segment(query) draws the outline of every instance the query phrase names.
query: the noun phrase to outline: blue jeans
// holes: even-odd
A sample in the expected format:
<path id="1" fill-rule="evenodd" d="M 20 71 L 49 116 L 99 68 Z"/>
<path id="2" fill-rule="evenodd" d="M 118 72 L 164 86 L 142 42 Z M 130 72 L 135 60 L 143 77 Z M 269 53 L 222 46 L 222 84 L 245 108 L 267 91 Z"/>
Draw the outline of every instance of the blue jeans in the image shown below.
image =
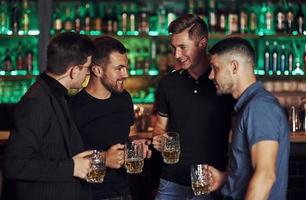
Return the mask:
<path id="1" fill-rule="evenodd" d="M 194 196 L 193 192 L 191 188 L 192 187 L 188 187 L 181 185 L 162 179 L 160 179 L 160 185 L 159 183 L 158 193 L 155 199 L 156 200 L 214 200 L 214 199 L 213 195 L 208 195 Z"/>

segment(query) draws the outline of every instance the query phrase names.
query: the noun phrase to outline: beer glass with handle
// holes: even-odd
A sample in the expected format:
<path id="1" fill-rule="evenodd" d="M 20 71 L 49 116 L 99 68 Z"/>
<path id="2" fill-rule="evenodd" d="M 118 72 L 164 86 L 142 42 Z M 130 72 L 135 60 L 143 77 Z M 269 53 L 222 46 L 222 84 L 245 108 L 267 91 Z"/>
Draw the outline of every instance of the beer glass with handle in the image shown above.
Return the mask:
<path id="1" fill-rule="evenodd" d="M 103 151 L 94 150 L 92 154 L 89 156 L 90 162 L 90 170 L 87 175 L 86 180 L 87 182 L 92 183 L 102 183 L 106 172 L 106 153 Z"/>
<path id="2" fill-rule="evenodd" d="M 210 193 L 213 180 L 211 175 L 208 169 L 208 166 L 203 164 L 197 164 L 191 166 L 191 184 L 194 195 L 198 196 L 201 195 L 206 195 Z"/>
<path id="3" fill-rule="evenodd" d="M 164 138 L 162 153 L 163 161 L 168 164 L 173 164 L 178 163 L 180 154 L 180 147 L 179 134 L 176 132 L 167 132 L 166 135 L 165 140 Z"/>
<path id="4" fill-rule="evenodd" d="M 132 174 L 141 173 L 144 165 L 143 148 L 143 144 L 140 142 L 129 140 L 125 145 L 125 162 L 124 162 L 128 173 Z"/>

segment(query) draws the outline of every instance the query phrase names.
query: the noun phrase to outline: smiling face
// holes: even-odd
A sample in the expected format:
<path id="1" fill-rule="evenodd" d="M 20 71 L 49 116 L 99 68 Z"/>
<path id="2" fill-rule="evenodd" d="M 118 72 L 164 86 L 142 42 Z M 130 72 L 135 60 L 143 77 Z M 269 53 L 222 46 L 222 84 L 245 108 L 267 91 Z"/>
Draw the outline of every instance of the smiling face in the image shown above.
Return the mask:
<path id="1" fill-rule="evenodd" d="M 217 90 L 217 94 L 221 95 L 224 94 L 233 94 L 234 88 L 234 83 L 230 69 L 231 62 L 223 56 L 216 55 L 212 55 L 211 57 L 211 61 L 210 61 L 212 69 L 210 75 L 209 74 L 209 79 L 213 80 L 215 84 Z"/>
<path id="2" fill-rule="evenodd" d="M 128 59 L 126 54 L 122 54 L 117 52 L 112 52 L 109 57 L 109 59 L 108 63 L 103 69 L 103 73 L 101 78 L 101 82 L 110 92 L 114 92 L 118 93 L 123 92 L 124 88 L 124 81 L 128 76 L 128 71 L 127 73 L 128 65 Z"/>
<path id="3" fill-rule="evenodd" d="M 180 33 L 174 34 L 171 37 L 171 45 L 173 52 L 174 57 L 175 55 L 177 68 L 188 69 L 192 67 L 197 65 L 199 63 L 200 57 L 202 50 L 196 42 L 189 38 L 188 29 L 186 29 Z"/>

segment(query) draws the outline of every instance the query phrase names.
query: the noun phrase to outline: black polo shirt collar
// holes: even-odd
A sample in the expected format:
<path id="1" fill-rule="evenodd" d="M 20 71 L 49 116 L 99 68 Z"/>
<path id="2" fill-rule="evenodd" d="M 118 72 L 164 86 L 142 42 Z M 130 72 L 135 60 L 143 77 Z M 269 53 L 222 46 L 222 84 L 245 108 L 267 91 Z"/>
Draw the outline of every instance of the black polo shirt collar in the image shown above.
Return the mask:
<path id="1" fill-rule="evenodd" d="M 68 98 L 68 92 L 67 88 L 66 88 L 55 79 L 48 75 L 44 72 L 39 76 L 46 82 L 46 83 L 49 87 L 50 88 L 53 95 L 59 100 L 63 97 L 66 99 Z"/>
<path id="2" fill-rule="evenodd" d="M 196 82 L 198 81 L 207 80 L 208 77 L 210 73 L 210 68 L 200 76 L 197 80 L 192 77 L 189 73 L 188 70 L 183 69 L 179 70 L 179 71 L 178 73 L 183 76 L 189 78 L 190 78 L 196 81 Z"/>

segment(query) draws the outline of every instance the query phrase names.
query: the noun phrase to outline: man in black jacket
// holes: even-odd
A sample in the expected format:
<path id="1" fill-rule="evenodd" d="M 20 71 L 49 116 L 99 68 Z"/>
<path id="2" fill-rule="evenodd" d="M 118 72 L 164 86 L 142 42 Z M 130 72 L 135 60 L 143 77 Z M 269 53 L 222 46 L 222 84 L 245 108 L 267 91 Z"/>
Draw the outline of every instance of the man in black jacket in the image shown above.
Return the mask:
<path id="1" fill-rule="evenodd" d="M 76 200 L 89 199 L 91 195 L 82 180 L 86 177 L 90 164 L 89 160 L 84 157 L 92 153 L 89 151 L 84 151 L 83 143 L 78 131 L 71 117 L 66 104 L 67 90 L 75 88 L 80 88 L 84 80 L 91 62 L 91 56 L 94 48 L 91 40 L 87 37 L 75 33 L 67 32 L 54 37 L 48 46 L 47 55 L 47 63 L 46 72 L 42 73 L 37 79 L 36 83 L 31 87 L 18 104 L 14 116 L 14 126 L 5 151 L 3 168 L 5 176 L 13 182 L 15 192 L 10 193 L 15 196 L 8 199 L 41 200 Z"/>

